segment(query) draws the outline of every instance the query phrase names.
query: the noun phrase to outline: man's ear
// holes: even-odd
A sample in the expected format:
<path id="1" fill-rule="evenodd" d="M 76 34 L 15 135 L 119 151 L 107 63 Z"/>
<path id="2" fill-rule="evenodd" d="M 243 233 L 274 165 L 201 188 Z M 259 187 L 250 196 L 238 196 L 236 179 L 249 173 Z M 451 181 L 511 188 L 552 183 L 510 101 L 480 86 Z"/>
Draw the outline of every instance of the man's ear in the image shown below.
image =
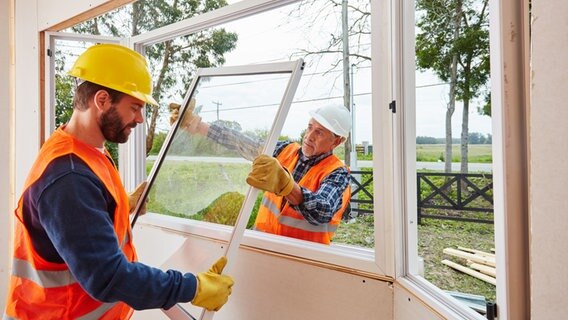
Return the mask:
<path id="1" fill-rule="evenodd" d="M 341 144 L 342 143 L 346 141 L 346 138 L 345 137 L 337 136 L 334 138 L 337 140 L 335 140 L 333 148 L 335 148 Z"/>
<path id="2" fill-rule="evenodd" d="M 93 99 L 95 106 L 99 111 L 103 111 L 107 110 L 107 108 L 111 106 L 111 98 L 109 94 L 106 90 L 99 90 L 94 94 Z"/>

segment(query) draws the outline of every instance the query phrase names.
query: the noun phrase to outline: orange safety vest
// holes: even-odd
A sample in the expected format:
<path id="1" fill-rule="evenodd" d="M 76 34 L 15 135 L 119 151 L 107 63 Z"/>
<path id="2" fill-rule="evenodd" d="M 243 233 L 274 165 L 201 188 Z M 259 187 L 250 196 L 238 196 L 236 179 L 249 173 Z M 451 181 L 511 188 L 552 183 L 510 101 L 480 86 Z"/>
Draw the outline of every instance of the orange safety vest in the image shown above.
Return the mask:
<path id="1" fill-rule="evenodd" d="M 316 225 L 310 224 L 300 213 L 293 209 L 287 201 L 284 201 L 284 197 L 277 196 L 273 193 L 265 192 L 255 223 L 255 229 L 266 232 L 320 243 L 329 244 L 341 220 L 343 213 L 349 204 L 350 196 L 350 186 L 348 185 L 342 196 L 342 203 L 340 208 L 333 216 L 330 222 L 324 224 Z M 314 192 L 318 189 L 322 181 L 333 171 L 345 165 L 334 155 L 330 155 L 308 170 L 298 183 L 302 187 Z M 284 148 L 280 154 L 276 157 L 284 168 L 292 172 L 299 158 L 298 153 L 300 145 L 293 143 Z"/>
<path id="2" fill-rule="evenodd" d="M 23 194 L 15 211 L 16 218 L 13 265 L 4 319 L 38 320 L 47 319 L 129 319 L 134 310 L 123 302 L 111 303 L 103 303 L 92 298 L 81 287 L 70 271 L 66 264 L 49 262 L 44 259 L 35 251 L 29 234 L 23 222 Z M 46 142 L 42 147 L 24 186 L 24 192 L 41 177 L 45 169 L 51 161 L 63 155 L 74 154 L 84 161 L 103 183 L 116 202 L 116 208 L 114 214 L 114 229 L 121 248 L 128 261 L 136 261 L 136 253 L 132 243 L 128 209 L 128 198 L 116 169 L 106 156 L 95 148 L 76 139 L 59 128 Z"/>

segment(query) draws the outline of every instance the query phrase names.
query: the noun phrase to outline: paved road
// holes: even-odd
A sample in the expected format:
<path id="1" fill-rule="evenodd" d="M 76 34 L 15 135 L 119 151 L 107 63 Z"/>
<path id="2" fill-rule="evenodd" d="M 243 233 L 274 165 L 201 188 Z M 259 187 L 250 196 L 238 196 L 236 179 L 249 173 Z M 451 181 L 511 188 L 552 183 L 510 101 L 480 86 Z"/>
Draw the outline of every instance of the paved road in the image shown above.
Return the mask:
<path id="1" fill-rule="evenodd" d="M 443 172 L 445 166 L 444 162 L 416 162 L 416 170 L 433 170 Z M 468 168 L 469 172 L 492 172 L 492 163 L 469 163 Z M 357 164 L 359 168 L 372 167 L 372 161 L 368 160 L 358 160 Z M 452 163 L 452 172 L 460 172 L 460 163 Z"/>
<path id="2" fill-rule="evenodd" d="M 170 161 L 189 161 L 206 162 L 229 163 L 249 163 L 251 162 L 241 158 L 217 157 L 196 157 L 174 156 L 169 156 L 166 158 Z M 423 169 L 444 172 L 444 162 L 417 162 L 416 166 L 417 170 L 421 170 Z M 492 163 L 469 163 L 469 172 L 492 172 Z M 368 160 L 360 160 L 356 162 L 359 168 L 372 167 L 372 161 Z M 459 172 L 460 168 L 460 163 L 452 163 L 452 172 Z M 157 156 L 149 156 L 147 160 L 155 160 Z"/>

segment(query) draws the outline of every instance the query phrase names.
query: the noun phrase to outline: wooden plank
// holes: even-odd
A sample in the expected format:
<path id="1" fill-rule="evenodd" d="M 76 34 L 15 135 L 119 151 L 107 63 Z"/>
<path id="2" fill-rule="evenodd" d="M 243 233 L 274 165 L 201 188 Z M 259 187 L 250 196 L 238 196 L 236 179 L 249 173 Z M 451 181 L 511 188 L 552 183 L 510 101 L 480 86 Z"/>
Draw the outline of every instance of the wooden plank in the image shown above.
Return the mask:
<path id="1" fill-rule="evenodd" d="M 496 285 L 496 279 L 492 277 L 464 266 L 463 266 L 452 261 L 446 260 L 442 260 L 441 262 L 446 265 L 452 268 L 467 274 L 484 281 L 494 285 Z"/>
<path id="2" fill-rule="evenodd" d="M 455 249 L 451 248 L 445 248 L 444 250 L 443 248 L 443 253 L 454 256 L 466 259 L 468 259 L 475 262 L 487 265 L 494 267 L 496 266 L 495 259 L 495 257 L 489 257 L 470 253 Z"/>
<path id="3" fill-rule="evenodd" d="M 489 275 L 493 277 L 496 277 L 496 269 L 492 267 L 481 264 L 475 263 L 468 263 L 468 266 L 473 269 L 480 271 L 482 273 Z"/>
<path id="4" fill-rule="evenodd" d="M 483 255 L 484 256 L 495 257 L 495 255 L 494 253 L 490 253 L 479 250 L 467 248 L 459 246 L 458 245 L 458 250 L 469 252 L 475 254 Z"/>

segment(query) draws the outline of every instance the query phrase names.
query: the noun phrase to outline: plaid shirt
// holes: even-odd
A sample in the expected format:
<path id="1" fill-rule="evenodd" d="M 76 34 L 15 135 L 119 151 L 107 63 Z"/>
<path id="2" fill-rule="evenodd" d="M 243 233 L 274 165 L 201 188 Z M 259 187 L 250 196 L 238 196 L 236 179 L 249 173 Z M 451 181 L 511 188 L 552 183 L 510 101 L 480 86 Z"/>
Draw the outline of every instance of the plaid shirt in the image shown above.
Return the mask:
<path id="1" fill-rule="evenodd" d="M 346 167 L 342 167 L 335 170 L 326 177 L 321 183 L 319 189 L 313 192 L 301 186 L 304 201 L 295 207 L 293 204 L 292 208 L 301 213 L 306 220 L 311 224 L 316 225 L 329 223 L 335 213 L 341 208 L 342 202 L 342 194 L 346 189 L 350 180 L 350 176 Z M 209 128 L 207 137 L 231 150 L 235 151 L 245 158 L 252 161 L 256 156 L 260 155 L 264 142 L 247 136 L 240 132 L 212 123 Z M 332 155 L 332 151 L 309 158 L 305 156 L 300 148 L 298 152 L 298 161 L 292 173 L 295 181 L 297 182 L 315 165 L 328 156 Z M 278 141 L 272 156 L 277 157 L 286 146 L 292 143 L 291 141 Z"/>

